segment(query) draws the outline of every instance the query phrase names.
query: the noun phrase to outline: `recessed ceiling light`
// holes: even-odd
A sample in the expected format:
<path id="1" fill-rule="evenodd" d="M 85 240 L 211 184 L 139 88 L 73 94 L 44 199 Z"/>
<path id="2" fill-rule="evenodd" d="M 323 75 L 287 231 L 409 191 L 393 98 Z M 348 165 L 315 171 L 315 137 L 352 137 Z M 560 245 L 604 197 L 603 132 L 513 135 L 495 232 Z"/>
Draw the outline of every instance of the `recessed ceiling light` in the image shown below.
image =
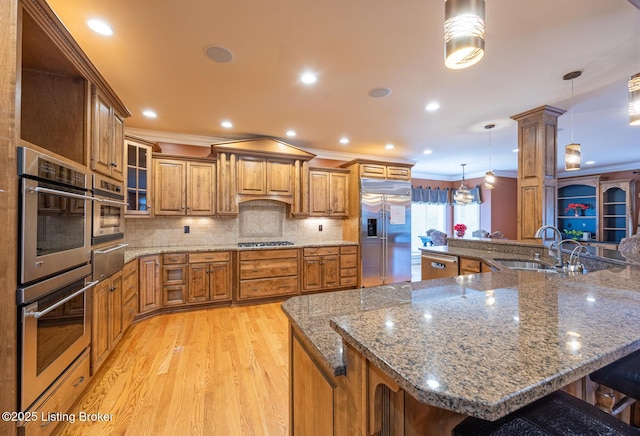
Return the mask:
<path id="1" fill-rule="evenodd" d="M 340 138 L 339 142 L 342 144 L 347 144 L 349 143 L 349 139 L 347 137 L 344 137 Z"/>
<path id="2" fill-rule="evenodd" d="M 228 63 L 232 61 L 234 57 L 233 53 L 229 50 L 223 47 L 213 45 L 209 45 L 204 48 L 204 52 L 206 56 L 215 62 L 220 63 Z"/>
<path id="3" fill-rule="evenodd" d="M 145 117 L 150 118 L 157 118 L 157 115 L 154 111 L 150 110 L 144 110 L 142 113 Z"/>
<path id="4" fill-rule="evenodd" d="M 96 19 L 92 19 L 87 21 L 87 25 L 88 25 L 90 29 L 97 33 L 105 36 L 109 36 L 113 35 L 113 31 L 111 27 L 105 22 L 101 20 Z"/>
<path id="5" fill-rule="evenodd" d="M 391 94 L 392 90 L 388 88 L 382 87 L 378 87 L 371 89 L 368 91 L 368 95 L 373 98 L 382 98 L 387 96 Z"/>
<path id="6" fill-rule="evenodd" d="M 425 110 L 430 111 L 435 111 L 439 109 L 440 108 L 440 104 L 436 102 L 430 102 L 430 103 L 426 105 Z"/>
<path id="7" fill-rule="evenodd" d="M 589 161 L 585 162 L 585 165 L 592 165 L 596 163 L 597 162 L 590 160 L 592 161 Z"/>
<path id="8" fill-rule="evenodd" d="M 390 144 L 386 144 L 385 147 L 385 149 L 390 150 L 394 148 L 394 145 L 389 143 Z"/>
<path id="9" fill-rule="evenodd" d="M 518 148 L 516 148 L 512 150 L 512 152 L 517 153 L 519 152 Z"/>
<path id="10" fill-rule="evenodd" d="M 310 72 L 307 72 L 303 73 L 300 79 L 303 83 L 308 84 L 313 84 L 317 81 L 317 77 L 314 73 Z"/>
<path id="11" fill-rule="evenodd" d="M 287 136 L 290 137 L 294 137 L 296 136 L 296 132 L 293 130 L 288 130 L 286 133 Z"/>
<path id="12" fill-rule="evenodd" d="M 224 128 L 232 128 L 233 126 L 232 122 L 231 122 L 227 120 L 221 122 L 221 126 Z"/>
<path id="13" fill-rule="evenodd" d="M 423 154 L 428 155 L 432 154 L 433 151 L 429 149 L 425 149 L 427 150 L 424 150 Z"/>

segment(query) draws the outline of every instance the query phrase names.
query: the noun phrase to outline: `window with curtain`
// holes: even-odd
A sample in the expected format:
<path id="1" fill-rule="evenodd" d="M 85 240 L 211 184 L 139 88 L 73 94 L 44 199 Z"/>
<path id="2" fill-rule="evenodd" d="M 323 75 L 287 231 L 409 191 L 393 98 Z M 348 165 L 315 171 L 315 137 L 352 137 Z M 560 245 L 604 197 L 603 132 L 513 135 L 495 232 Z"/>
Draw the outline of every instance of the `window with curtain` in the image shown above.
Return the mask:
<path id="1" fill-rule="evenodd" d="M 473 232 L 481 229 L 480 224 L 480 204 L 475 203 L 464 205 L 453 205 L 453 209 L 454 225 L 460 223 L 465 224 L 467 228 L 464 238 L 471 237 Z"/>
<path id="2" fill-rule="evenodd" d="M 419 236 L 425 236 L 428 229 L 435 229 L 446 232 L 446 204 L 436 204 L 412 203 L 412 220 L 411 224 L 412 228 L 411 249 L 413 255 L 419 254 L 419 249 L 423 244 Z"/>

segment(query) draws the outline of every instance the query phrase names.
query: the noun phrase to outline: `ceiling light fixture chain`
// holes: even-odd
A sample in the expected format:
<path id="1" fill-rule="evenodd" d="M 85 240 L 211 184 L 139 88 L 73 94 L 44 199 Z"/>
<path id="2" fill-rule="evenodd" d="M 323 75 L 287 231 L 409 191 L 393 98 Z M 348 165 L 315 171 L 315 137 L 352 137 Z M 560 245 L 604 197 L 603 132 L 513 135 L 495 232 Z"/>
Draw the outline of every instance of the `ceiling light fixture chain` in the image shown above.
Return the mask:
<path id="1" fill-rule="evenodd" d="M 571 80 L 571 143 L 565 147 L 565 171 L 573 171 L 581 169 L 581 148 L 580 144 L 575 142 L 574 137 L 574 85 L 573 81 L 582 75 L 582 71 L 574 71 L 564 75 L 562 80 Z"/>

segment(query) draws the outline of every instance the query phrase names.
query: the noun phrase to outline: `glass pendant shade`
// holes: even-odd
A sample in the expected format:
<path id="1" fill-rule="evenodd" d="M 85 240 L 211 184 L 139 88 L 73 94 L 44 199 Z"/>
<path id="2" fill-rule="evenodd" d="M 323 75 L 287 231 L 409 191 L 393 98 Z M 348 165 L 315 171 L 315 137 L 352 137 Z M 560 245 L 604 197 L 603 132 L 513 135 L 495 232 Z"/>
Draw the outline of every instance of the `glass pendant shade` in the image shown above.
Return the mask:
<path id="1" fill-rule="evenodd" d="M 485 0 L 445 0 L 445 20 L 444 24 L 445 46 L 445 66 L 451 69 L 462 69 L 473 65 L 480 61 L 484 55 L 485 37 Z"/>
<path id="2" fill-rule="evenodd" d="M 495 186 L 495 176 L 494 172 L 490 170 L 486 172 L 485 179 L 485 188 L 488 189 L 493 189 Z"/>
<path id="3" fill-rule="evenodd" d="M 581 155 L 580 144 L 574 143 L 567 145 L 565 151 L 565 170 L 568 171 L 579 170 L 581 167 Z"/>
<path id="4" fill-rule="evenodd" d="M 629 125 L 640 125 L 640 72 L 630 77 L 628 82 L 629 98 Z"/>
<path id="5" fill-rule="evenodd" d="M 453 198 L 456 204 L 465 205 L 473 201 L 474 197 L 469 188 L 466 187 L 465 182 L 464 172 L 464 168 L 467 164 L 461 164 L 463 169 L 461 185 L 456 191 Z"/>

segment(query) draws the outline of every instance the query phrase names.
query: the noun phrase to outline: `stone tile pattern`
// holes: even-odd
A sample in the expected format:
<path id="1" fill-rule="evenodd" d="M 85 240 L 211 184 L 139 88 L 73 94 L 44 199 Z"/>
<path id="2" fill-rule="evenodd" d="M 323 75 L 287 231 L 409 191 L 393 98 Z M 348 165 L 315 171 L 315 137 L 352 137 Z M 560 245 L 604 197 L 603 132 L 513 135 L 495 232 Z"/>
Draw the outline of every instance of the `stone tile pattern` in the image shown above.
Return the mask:
<path id="1" fill-rule="evenodd" d="M 520 271 L 506 271 L 332 293 L 294 297 L 283 304 L 283 309 L 294 325 L 301 329 L 336 375 L 345 371 L 341 353 L 343 340 L 357 349 L 419 401 L 480 418 L 494 420 L 574 381 L 615 360 L 640 348 L 640 331 L 637 327 L 637 318 L 640 311 L 640 267 L 631 266 L 624 268 L 603 270 L 577 276 Z M 327 323 L 338 333 L 331 336 Z"/>
<path id="2" fill-rule="evenodd" d="M 129 218 L 125 219 L 125 235 L 124 242 L 128 243 L 130 248 L 143 247 L 205 245 L 227 245 L 239 242 L 262 241 L 285 239 L 293 242 L 338 241 L 342 240 L 342 220 L 336 219 L 309 218 L 305 219 L 294 219 L 287 217 L 282 208 L 282 230 L 280 236 L 272 236 L 273 230 L 273 213 L 272 209 L 266 209 L 262 214 L 259 210 L 253 209 L 249 221 L 252 231 L 247 237 L 242 235 L 241 223 L 242 217 L 234 219 L 226 219 L 211 217 L 175 217 Z M 262 230 L 266 230 L 261 236 L 257 236 L 261 229 L 260 224 L 255 223 L 264 223 Z M 190 233 L 184 233 L 184 226 L 190 226 Z M 322 233 L 317 229 L 321 223 L 323 227 Z"/>

